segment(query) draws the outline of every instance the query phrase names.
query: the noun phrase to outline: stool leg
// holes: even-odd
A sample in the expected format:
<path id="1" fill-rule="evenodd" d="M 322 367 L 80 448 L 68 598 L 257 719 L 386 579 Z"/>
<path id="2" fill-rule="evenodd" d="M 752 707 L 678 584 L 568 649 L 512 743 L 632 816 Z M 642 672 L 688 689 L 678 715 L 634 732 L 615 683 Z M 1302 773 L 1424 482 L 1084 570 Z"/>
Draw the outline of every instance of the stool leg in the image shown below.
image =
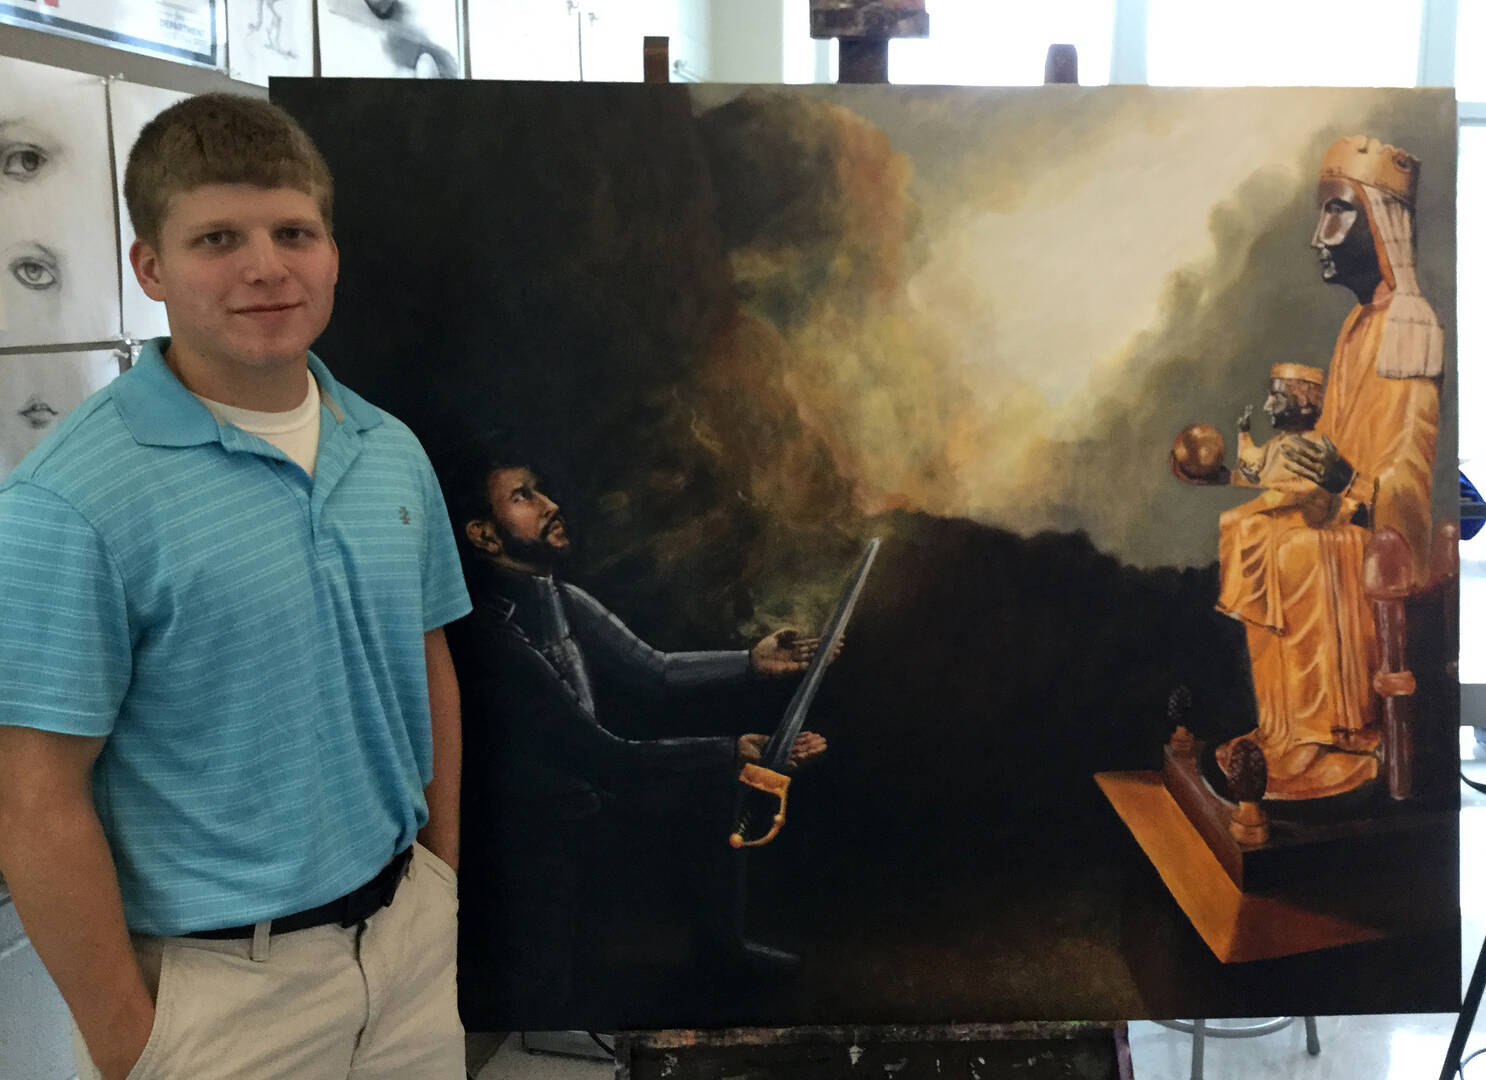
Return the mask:
<path id="1" fill-rule="evenodd" d="M 1203 1071 L 1205 1044 L 1205 1027 L 1206 1021 L 1202 1019 L 1194 1019 L 1190 1080 L 1203 1080 Z"/>
<path id="2" fill-rule="evenodd" d="M 1305 1016 L 1304 1020 L 1306 1035 L 1306 1043 L 1307 1051 L 1310 1056 L 1318 1056 L 1321 1050 L 1315 1016 Z"/>

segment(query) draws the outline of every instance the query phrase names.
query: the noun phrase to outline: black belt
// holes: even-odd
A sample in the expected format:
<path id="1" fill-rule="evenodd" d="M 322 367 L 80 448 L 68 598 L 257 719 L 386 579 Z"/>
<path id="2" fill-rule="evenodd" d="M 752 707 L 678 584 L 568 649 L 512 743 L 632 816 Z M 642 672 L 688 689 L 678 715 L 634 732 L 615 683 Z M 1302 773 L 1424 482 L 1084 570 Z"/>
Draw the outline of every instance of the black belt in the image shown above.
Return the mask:
<path id="1" fill-rule="evenodd" d="M 269 934 L 281 934 L 336 923 L 345 929 L 356 925 L 391 903 L 412 856 L 412 849 L 408 848 L 397 855 L 371 880 L 341 897 L 320 906 L 271 920 Z M 216 940 L 253 938 L 256 930 L 255 923 L 238 926 L 191 932 L 181 936 L 190 938 Z"/>

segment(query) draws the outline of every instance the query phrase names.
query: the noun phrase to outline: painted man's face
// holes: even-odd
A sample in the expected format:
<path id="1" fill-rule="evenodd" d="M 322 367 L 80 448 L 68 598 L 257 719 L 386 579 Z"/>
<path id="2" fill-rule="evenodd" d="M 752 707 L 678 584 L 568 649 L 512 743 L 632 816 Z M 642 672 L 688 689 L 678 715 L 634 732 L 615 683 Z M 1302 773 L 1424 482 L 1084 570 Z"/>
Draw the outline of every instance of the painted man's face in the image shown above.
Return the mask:
<path id="1" fill-rule="evenodd" d="M 1317 252 L 1323 281 L 1347 286 L 1378 273 L 1377 256 L 1365 205 L 1347 181 L 1326 178 L 1319 183 L 1317 195 L 1321 213 L 1310 244 Z"/>
<path id="2" fill-rule="evenodd" d="M 1262 407 L 1269 416 L 1274 428 L 1279 431 L 1305 431 L 1313 428 L 1321 410 L 1312 403 L 1299 386 L 1287 379 L 1272 379 L 1270 386 L 1270 392 Z"/>
<path id="3" fill-rule="evenodd" d="M 491 519 L 506 555 L 517 561 L 549 568 L 567 555 L 570 543 L 565 520 L 557 504 L 541 491 L 538 478 L 529 468 L 496 468 L 487 479 L 487 491 L 492 515 Z"/>

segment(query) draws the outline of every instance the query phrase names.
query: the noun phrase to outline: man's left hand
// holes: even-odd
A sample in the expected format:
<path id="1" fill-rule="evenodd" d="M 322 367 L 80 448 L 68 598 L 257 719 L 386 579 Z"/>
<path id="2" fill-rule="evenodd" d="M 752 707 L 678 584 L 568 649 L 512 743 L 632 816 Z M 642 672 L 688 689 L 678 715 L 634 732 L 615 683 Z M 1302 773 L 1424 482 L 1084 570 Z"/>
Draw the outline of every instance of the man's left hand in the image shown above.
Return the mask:
<path id="1" fill-rule="evenodd" d="M 816 732 L 804 731 L 796 737 L 791 749 L 788 761 L 788 768 L 793 771 L 808 764 L 826 751 L 827 740 Z M 738 760 L 740 764 L 757 764 L 761 761 L 770 736 L 759 734 L 746 734 L 738 739 Z"/>
<path id="2" fill-rule="evenodd" d="M 750 652 L 750 666 L 755 673 L 767 676 L 780 676 L 804 671 L 817 651 L 821 641 L 821 637 L 803 637 L 797 630 L 786 628 L 774 632 L 759 641 Z M 842 644 L 838 644 L 831 658 L 833 662 L 840 652 Z"/>
<path id="3" fill-rule="evenodd" d="M 1323 435 L 1320 443 L 1297 435 L 1286 439 L 1281 448 L 1287 468 L 1295 474 L 1314 483 L 1331 494 L 1340 494 L 1350 486 L 1356 471 L 1342 456 L 1330 439 Z"/>

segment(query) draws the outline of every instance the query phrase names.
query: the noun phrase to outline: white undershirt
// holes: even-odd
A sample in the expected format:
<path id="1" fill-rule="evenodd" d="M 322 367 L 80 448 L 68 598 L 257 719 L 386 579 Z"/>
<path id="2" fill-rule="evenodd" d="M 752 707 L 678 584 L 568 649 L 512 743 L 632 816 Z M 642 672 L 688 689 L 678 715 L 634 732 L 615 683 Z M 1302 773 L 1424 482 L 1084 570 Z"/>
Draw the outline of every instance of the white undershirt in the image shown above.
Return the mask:
<path id="1" fill-rule="evenodd" d="M 320 429 L 320 405 L 319 388 L 312 374 L 306 370 L 307 386 L 306 398 L 297 406 L 287 412 L 262 412 L 228 405 L 196 395 L 220 422 L 229 423 L 272 444 L 303 469 L 310 478 L 314 476 Z"/>

